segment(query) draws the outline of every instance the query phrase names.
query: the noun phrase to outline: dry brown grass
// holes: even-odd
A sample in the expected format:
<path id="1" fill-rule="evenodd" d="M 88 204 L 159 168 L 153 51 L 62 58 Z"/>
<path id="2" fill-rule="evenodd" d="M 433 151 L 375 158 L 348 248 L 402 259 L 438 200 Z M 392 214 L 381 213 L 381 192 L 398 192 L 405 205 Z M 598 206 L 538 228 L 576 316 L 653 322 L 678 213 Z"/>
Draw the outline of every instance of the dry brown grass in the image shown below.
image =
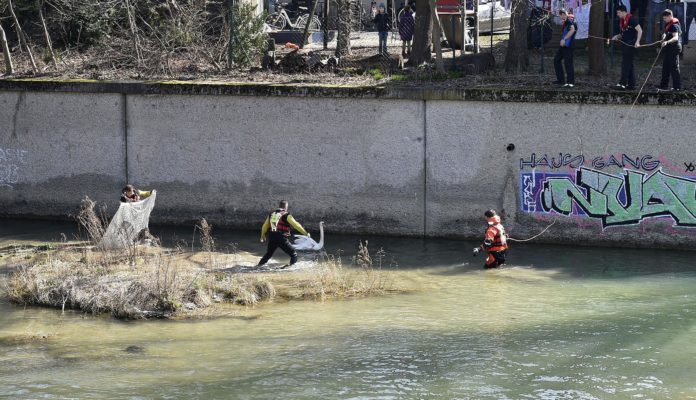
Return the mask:
<path id="1" fill-rule="evenodd" d="M 361 244 L 358 254 L 353 257 L 354 267 L 344 266 L 340 256 L 322 255 L 313 267 L 297 271 L 254 273 L 243 272 L 231 273 L 228 267 L 241 260 L 247 262 L 256 257 L 250 254 L 183 251 L 184 245 L 177 250 L 140 247 L 135 258 L 129 250 L 117 251 L 103 251 L 94 246 L 58 247 L 22 266 L 14 268 L 4 285 L 4 296 L 16 304 L 49 306 L 64 310 L 73 309 L 92 314 L 107 313 L 119 319 L 182 318 L 215 314 L 214 304 L 225 303 L 248 307 L 276 299 L 290 300 L 344 298 L 348 297 L 381 295 L 397 291 L 389 272 L 381 269 L 382 252 L 371 258 L 366 244 Z M 380 262 L 373 266 L 373 258 Z"/>
<path id="2" fill-rule="evenodd" d="M 278 287 L 279 297 L 290 299 L 321 299 L 372 296 L 383 295 L 387 293 L 401 291 L 396 286 L 390 271 L 382 269 L 381 259 L 384 252 L 380 249 L 377 254 L 380 261 L 379 265 L 373 265 L 372 259 L 370 255 L 367 242 L 360 242 L 358 252 L 353 258 L 353 264 L 359 268 L 345 266 L 340 255 L 322 255 L 318 261 L 316 269 L 309 272 L 302 272 L 289 276 L 277 276 L 271 281 Z"/>

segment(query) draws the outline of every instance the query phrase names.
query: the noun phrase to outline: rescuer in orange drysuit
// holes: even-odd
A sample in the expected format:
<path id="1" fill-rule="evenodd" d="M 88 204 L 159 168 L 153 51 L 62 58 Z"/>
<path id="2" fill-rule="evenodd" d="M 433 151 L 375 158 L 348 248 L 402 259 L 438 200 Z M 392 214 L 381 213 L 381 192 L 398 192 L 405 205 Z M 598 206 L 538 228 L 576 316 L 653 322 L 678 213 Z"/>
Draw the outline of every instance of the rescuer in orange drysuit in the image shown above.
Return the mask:
<path id="1" fill-rule="evenodd" d="M 484 213 L 488 224 L 483 244 L 473 249 L 473 256 L 477 255 L 480 251 L 482 249 L 486 251 L 488 255 L 484 268 L 487 269 L 492 268 L 496 268 L 504 264 L 506 260 L 506 255 L 508 247 L 507 242 L 507 235 L 499 217 L 494 210 L 489 210 Z"/>

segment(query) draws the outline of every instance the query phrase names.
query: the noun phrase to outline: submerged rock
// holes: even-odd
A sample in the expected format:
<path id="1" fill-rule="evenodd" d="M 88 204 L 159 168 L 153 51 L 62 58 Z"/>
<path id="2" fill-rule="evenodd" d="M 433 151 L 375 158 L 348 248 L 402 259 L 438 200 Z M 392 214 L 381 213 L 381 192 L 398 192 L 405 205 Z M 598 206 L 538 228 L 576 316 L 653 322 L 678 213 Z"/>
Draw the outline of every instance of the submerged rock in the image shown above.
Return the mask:
<path id="1" fill-rule="evenodd" d="M 127 353 L 136 354 L 140 354 L 145 353 L 145 348 L 140 346 L 132 345 L 131 345 L 127 347 L 123 350 Z"/>

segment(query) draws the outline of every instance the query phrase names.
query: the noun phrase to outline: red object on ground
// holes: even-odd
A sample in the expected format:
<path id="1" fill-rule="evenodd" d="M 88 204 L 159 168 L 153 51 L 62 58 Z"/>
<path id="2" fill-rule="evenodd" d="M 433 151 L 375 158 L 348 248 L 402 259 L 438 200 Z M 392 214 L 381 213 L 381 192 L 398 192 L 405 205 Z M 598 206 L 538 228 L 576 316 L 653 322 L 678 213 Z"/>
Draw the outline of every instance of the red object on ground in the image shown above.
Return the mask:
<path id="1" fill-rule="evenodd" d="M 299 46 L 296 44 L 289 42 L 288 41 L 285 45 L 286 48 L 291 49 L 299 49 Z"/>

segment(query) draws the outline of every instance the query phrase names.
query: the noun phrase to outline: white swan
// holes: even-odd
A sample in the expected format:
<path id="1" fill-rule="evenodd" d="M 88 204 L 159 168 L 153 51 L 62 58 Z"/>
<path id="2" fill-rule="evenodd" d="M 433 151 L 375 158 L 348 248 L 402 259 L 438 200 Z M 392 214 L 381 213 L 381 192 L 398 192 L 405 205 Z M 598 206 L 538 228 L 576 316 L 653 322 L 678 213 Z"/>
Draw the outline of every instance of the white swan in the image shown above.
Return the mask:
<path id="1" fill-rule="evenodd" d="M 319 223 L 320 235 L 320 239 L 318 243 L 311 238 L 307 236 L 303 235 L 296 235 L 294 243 L 291 243 L 291 248 L 292 246 L 295 250 L 306 251 L 318 251 L 323 249 L 324 245 L 324 231 L 323 227 L 324 223 L 323 221 Z"/>

